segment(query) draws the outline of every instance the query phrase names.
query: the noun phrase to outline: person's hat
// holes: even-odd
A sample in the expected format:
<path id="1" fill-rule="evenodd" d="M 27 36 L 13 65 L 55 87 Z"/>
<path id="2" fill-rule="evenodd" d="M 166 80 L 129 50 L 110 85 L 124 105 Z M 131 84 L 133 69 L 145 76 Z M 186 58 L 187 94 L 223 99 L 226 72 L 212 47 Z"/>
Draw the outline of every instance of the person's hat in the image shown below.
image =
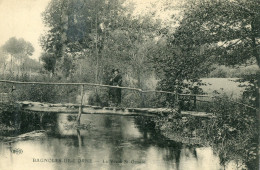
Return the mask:
<path id="1" fill-rule="evenodd" d="M 114 69 L 114 73 L 116 70 L 119 74 L 119 69 Z"/>

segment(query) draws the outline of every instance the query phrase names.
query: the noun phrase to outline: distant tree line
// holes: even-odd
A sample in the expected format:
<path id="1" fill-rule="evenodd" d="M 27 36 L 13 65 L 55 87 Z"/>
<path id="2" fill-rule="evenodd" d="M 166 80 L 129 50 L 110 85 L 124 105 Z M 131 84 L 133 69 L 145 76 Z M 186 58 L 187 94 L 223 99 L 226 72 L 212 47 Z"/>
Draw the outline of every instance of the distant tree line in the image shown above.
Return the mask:
<path id="1" fill-rule="evenodd" d="M 22 38 L 17 39 L 16 37 L 12 37 L 6 41 L 5 44 L 0 47 L 0 63 L 1 74 L 4 75 L 9 74 L 16 75 L 20 75 L 26 72 L 32 71 L 34 72 L 38 71 L 41 67 L 41 64 L 35 60 L 29 57 L 33 55 L 34 49 L 34 48 L 30 42 L 26 41 Z"/>

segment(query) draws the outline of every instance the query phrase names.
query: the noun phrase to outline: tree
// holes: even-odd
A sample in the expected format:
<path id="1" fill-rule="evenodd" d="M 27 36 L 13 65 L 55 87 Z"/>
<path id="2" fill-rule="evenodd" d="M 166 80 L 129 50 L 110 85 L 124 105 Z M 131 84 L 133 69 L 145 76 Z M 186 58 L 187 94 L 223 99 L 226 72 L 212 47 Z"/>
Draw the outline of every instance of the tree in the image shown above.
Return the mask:
<path id="1" fill-rule="evenodd" d="M 8 56 L 7 55 L 3 50 L 4 49 L 0 48 L 0 64 L 1 62 L 0 68 L 2 68 L 2 73 L 5 78 L 5 73 L 7 64 L 7 60 Z"/>
<path id="2" fill-rule="evenodd" d="M 40 58 L 43 62 L 43 68 L 48 71 L 52 73 L 54 73 L 55 65 L 56 60 L 55 57 L 48 53 L 42 53 Z"/>
<path id="3" fill-rule="evenodd" d="M 154 39 L 156 35 L 155 31 L 158 25 L 150 24 L 148 17 L 145 21 L 141 21 L 136 19 L 129 19 L 119 20 L 121 25 L 117 28 L 109 31 L 108 36 L 104 42 L 103 48 L 101 52 L 102 58 L 102 62 L 104 66 L 103 68 L 107 68 L 111 69 L 116 67 L 127 74 L 126 76 L 130 76 L 136 80 L 136 84 L 128 84 L 130 85 L 134 85 L 139 88 L 145 88 L 144 85 L 145 80 L 153 73 L 152 64 L 150 61 L 150 55 L 149 50 L 152 46 L 156 45 Z"/>
<path id="4" fill-rule="evenodd" d="M 258 0 L 252 0 L 248 1 L 238 0 L 231 1 L 227 0 L 209 1 L 211 0 L 198 0 L 188 5 L 180 22 L 178 27 L 173 34 L 168 35 L 168 46 L 171 50 L 170 54 L 156 60 L 164 66 L 165 77 L 160 84 L 165 89 L 173 89 L 177 79 L 178 83 L 185 79 L 188 80 L 194 80 L 203 77 L 209 71 L 210 64 L 217 63 L 231 66 L 257 63 L 260 67 L 259 58 L 259 43 L 258 43 L 260 36 L 260 16 L 259 12 L 260 6 Z"/>
<path id="5" fill-rule="evenodd" d="M 34 48 L 31 43 L 26 41 L 22 38 L 18 39 L 15 37 L 11 37 L 2 47 L 3 51 L 10 55 L 11 57 L 11 63 L 10 70 L 12 73 L 13 69 L 13 62 L 14 58 L 19 61 L 19 65 L 21 66 L 26 58 L 32 55 L 34 51 Z"/>
<path id="6" fill-rule="evenodd" d="M 93 52 L 91 56 L 96 62 L 96 67 L 95 71 L 96 77 L 96 82 L 98 77 L 99 72 L 100 58 L 100 51 L 104 37 L 101 25 L 105 25 L 111 27 L 116 26 L 115 22 L 110 22 L 113 20 L 109 17 L 116 16 L 120 8 L 120 0 L 116 0 L 108 1 L 104 0 L 100 1 L 88 0 L 78 0 L 74 1 L 70 0 L 52 0 L 46 9 L 43 13 L 43 18 L 45 25 L 50 28 L 48 32 L 41 38 L 41 43 L 43 48 L 47 53 L 51 53 L 53 57 L 57 60 L 55 63 L 55 67 L 57 71 L 60 70 L 64 76 L 70 71 L 66 68 L 72 67 L 64 64 L 70 64 L 66 61 L 71 61 L 76 59 L 78 56 L 74 53 L 85 51 L 83 50 L 88 50 L 89 52 Z M 72 56 L 76 58 L 69 58 Z"/>
<path id="7" fill-rule="evenodd" d="M 34 59 L 27 57 L 27 59 L 26 57 L 24 61 L 23 70 L 26 72 L 31 72 L 29 73 L 34 72 L 39 72 L 42 67 L 42 64 L 38 61 Z"/>
<path id="8" fill-rule="evenodd" d="M 195 44 L 207 44 L 211 46 L 204 52 L 209 56 L 214 56 L 215 61 L 221 64 L 232 66 L 239 65 L 245 65 L 255 63 L 260 67 L 260 46 L 259 42 L 260 38 L 260 3 L 256 0 L 242 1 L 244 0 L 238 0 L 232 1 L 222 0 L 220 1 L 215 1 L 201 2 L 187 15 L 187 19 L 181 27 L 182 36 L 178 36 L 186 42 L 184 43 L 192 42 Z M 247 81 L 251 82 L 254 89 L 252 94 L 256 100 L 252 104 L 259 108 L 259 72 L 255 75 L 253 75 L 246 78 Z M 191 34 L 193 35 L 192 40 L 187 40 L 187 36 Z M 195 9 L 204 9 L 199 11 Z M 189 31 L 191 32 L 184 31 L 184 29 Z"/>
<path id="9" fill-rule="evenodd" d="M 259 44 L 256 43 L 260 37 L 260 30 L 259 26 L 260 22 L 260 16 L 259 12 L 260 8 L 260 4 L 255 0 L 244 1 L 240 0 L 231 1 L 225 0 L 221 0 L 219 1 L 199 1 L 186 12 L 181 23 L 174 36 L 176 38 L 172 41 L 179 44 L 195 46 L 210 45 L 204 53 L 206 53 L 210 56 L 214 55 L 219 63 L 227 65 L 245 64 L 249 61 L 255 60 L 260 67 Z"/>

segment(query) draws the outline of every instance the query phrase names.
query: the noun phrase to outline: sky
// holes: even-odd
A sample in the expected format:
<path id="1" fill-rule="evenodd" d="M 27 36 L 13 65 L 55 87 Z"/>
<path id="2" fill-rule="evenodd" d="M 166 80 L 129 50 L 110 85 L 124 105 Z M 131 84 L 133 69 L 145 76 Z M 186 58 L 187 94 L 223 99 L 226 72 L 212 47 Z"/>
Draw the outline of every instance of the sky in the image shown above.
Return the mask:
<path id="1" fill-rule="evenodd" d="M 50 0 L 0 0 L 0 24 L 1 22 L 0 31 L 0 47 L 10 38 L 14 36 L 18 38 L 23 38 L 27 41 L 31 42 L 35 49 L 35 52 L 31 58 L 38 59 L 42 51 L 40 46 L 39 39 L 40 35 L 43 34 L 46 29 L 42 21 L 41 14 L 47 6 Z"/>
<path id="2" fill-rule="evenodd" d="M 0 46 L 2 46 L 9 38 L 14 37 L 19 38 L 23 38 L 28 41 L 34 46 L 35 50 L 34 54 L 30 57 L 38 60 L 42 51 L 39 41 L 40 36 L 48 29 L 43 25 L 41 14 L 45 9 L 50 1 L 51 0 L 0 0 L 0 24 L 1 22 L 0 31 Z M 150 3 L 156 4 L 156 11 L 159 13 L 158 17 L 161 18 L 167 22 L 170 18 L 169 17 L 169 13 L 163 13 L 161 8 L 162 2 L 169 1 L 169 0 L 165 0 L 161 1 L 157 0 L 128 0 L 133 1 L 136 5 L 136 11 L 135 11 L 137 15 L 141 14 L 145 14 L 150 10 L 154 10 L 154 6 Z M 170 0 L 172 2 L 177 2 L 181 0 Z"/>

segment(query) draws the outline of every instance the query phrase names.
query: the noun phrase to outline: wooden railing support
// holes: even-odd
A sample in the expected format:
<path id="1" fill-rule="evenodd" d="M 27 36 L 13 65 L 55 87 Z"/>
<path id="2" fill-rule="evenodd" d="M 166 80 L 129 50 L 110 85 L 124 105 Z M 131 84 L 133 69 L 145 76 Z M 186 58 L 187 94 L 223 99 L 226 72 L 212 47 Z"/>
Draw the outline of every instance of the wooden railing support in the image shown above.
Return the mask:
<path id="1" fill-rule="evenodd" d="M 141 92 L 140 90 L 141 96 L 141 101 L 142 99 L 141 103 L 141 107 L 144 108 L 145 106 L 145 95 L 142 90 Z"/>
<path id="2" fill-rule="evenodd" d="M 194 96 L 194 109 L 197 110 L 197 98 L 198 97 Z"/>
<path id="3" fill-rule="evenodd" d="M 176 90 L 175 95 L 174 108 L 176 109 L 177 113 L 177 114 L 181 114 L 181 111 L 179 99 L 179 95 Z"/>
<path id="4" fill-rule="evenodd" d="M 84 93 L 84 85 L 80 85 L 80 101 L 79 110 L 77 118 L 77 123 L 80 123 L 80 120 L 82 112 L 82 108 Z"/>

